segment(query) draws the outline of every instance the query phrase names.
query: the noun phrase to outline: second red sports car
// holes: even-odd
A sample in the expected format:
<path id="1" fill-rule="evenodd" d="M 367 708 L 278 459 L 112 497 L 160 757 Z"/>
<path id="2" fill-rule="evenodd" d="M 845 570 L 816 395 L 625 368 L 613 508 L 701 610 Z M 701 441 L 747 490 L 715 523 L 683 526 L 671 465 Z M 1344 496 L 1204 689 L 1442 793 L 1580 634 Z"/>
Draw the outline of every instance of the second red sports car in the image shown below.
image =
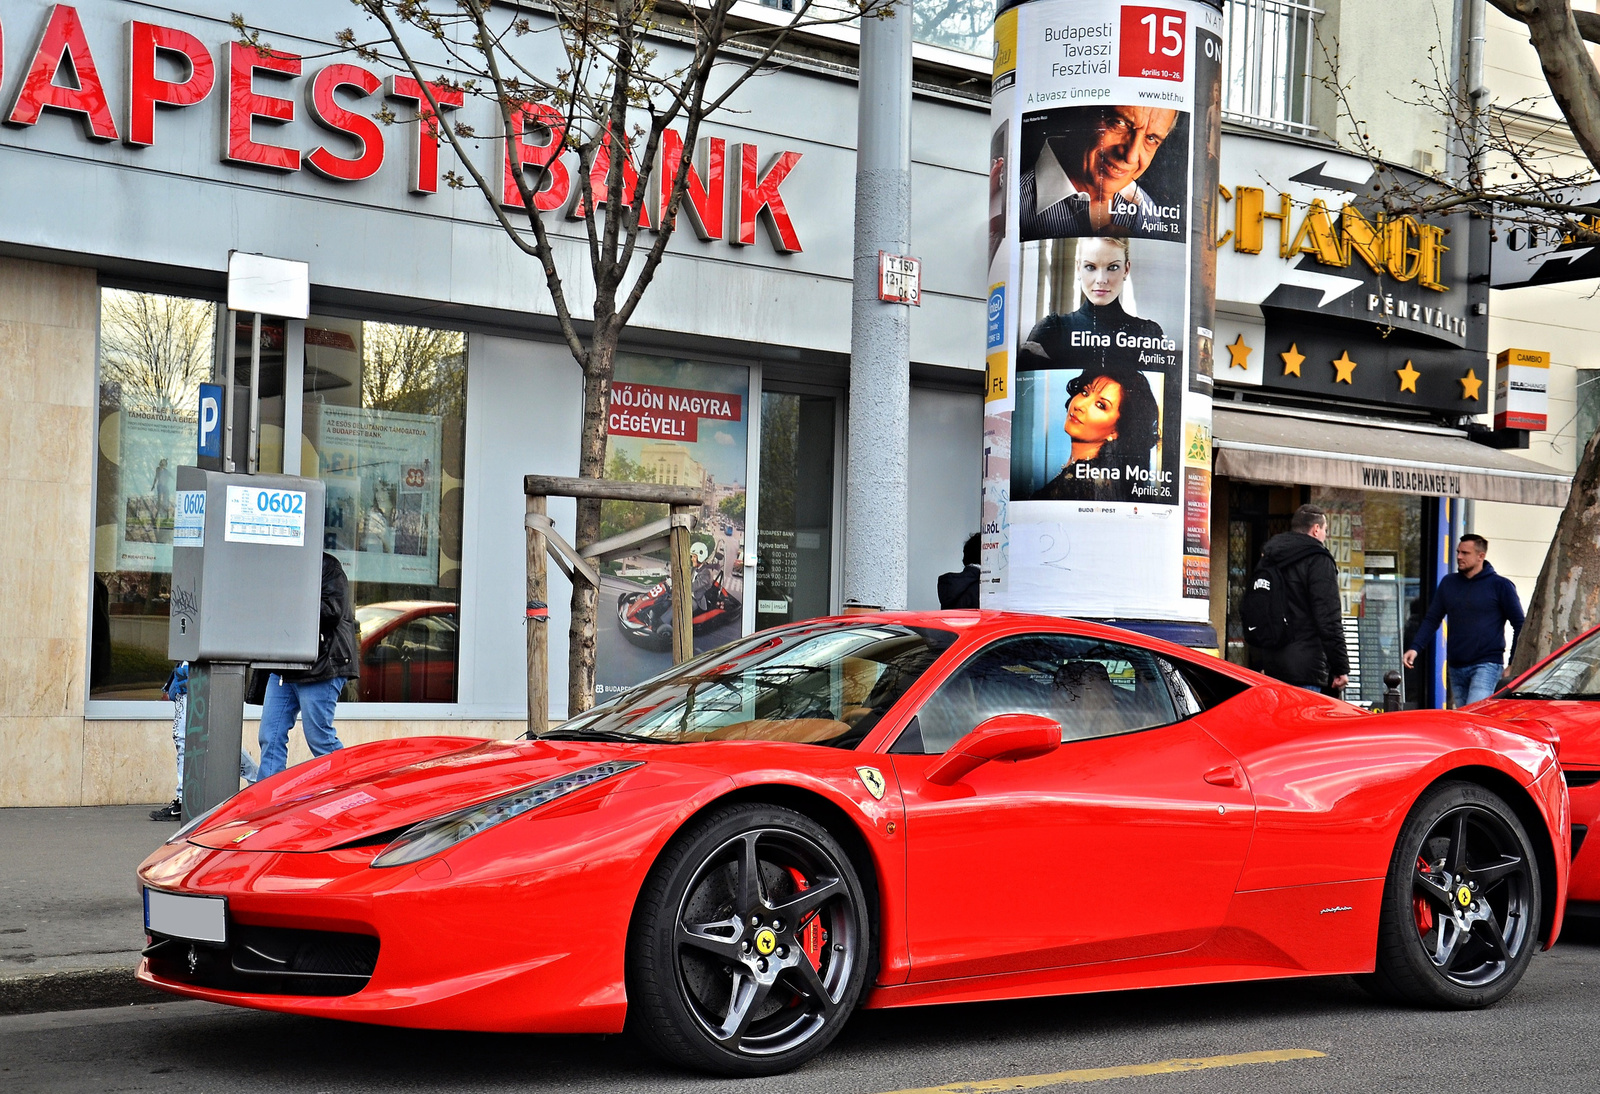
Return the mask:
<path id="1" fill-rule="evenodd" d="M 1571 837 L 1572 873 L 1569 888 L 1568 913 L 1590 917 L 1600 916 L 1600 841 L 1583 854 L 1586 838 L 1600 823 L 1600 628 L 1594 628 L 1565 645 L 1490 697 L 1468 708 L 1472 712 L 1514 722 L 1542 724 L 1559 736 L 1561 765 L 1569 788 L 1573 823 Z"/>
<path id="2" fill-rule="evenodd" d="M 1568 798 L 1549 731 L 1453 711 L 1372 715 L 1156 640 L 1077 621 L 985 612 L 945 612 L 827 618 L 759 633 L 686 664 L 532 740 L 399 739 L 348 748 L 266 779 L 188 825 L 140 867 L 149 943 L 139 978 L 170 992 L 257 1008 L 415 1027 L 508 1031 L 633 1032 L 671 1060 L 728 1074 L 769 1074 L 796 1066 L 825 1048 L 857 1005 L 883 1007 L 1322 974 L 1360 974 L 1375 992 L 1431 1005 L 1478 1007 L 1501 999 L 1560 928 L 1568 865 Z"/>

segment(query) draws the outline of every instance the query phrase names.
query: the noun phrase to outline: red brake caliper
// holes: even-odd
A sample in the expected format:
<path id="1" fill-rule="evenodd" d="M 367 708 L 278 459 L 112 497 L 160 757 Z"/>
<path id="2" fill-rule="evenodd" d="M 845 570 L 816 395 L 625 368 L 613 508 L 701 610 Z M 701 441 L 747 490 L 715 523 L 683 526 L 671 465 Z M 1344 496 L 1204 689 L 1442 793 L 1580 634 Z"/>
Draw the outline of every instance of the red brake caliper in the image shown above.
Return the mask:
<path id="1" fill-rule="evenodd" d="M 1414 914 L 1419 933 L 1424 935 L 1434 927 L 1434 918 L 1432 910 L 1425 897 L 1417 896 L 1413 898 Z M 1432 873 L 1428 863 L 1419 856 L 1417 863 L 1419 871 L 1425 874 Z"/>
<path id="2" fill-rule="evenodd" d="M 827 934 L 821 923 L 819 915 L 813 915 L 800 934 L 799 941 L 802 949 L 813 966 L 820 971 L 822 954 L 827 944 Z M 793 868 L 788 869 L 797 891 L 805 891 L 809 886 L 801 874 Z"/>

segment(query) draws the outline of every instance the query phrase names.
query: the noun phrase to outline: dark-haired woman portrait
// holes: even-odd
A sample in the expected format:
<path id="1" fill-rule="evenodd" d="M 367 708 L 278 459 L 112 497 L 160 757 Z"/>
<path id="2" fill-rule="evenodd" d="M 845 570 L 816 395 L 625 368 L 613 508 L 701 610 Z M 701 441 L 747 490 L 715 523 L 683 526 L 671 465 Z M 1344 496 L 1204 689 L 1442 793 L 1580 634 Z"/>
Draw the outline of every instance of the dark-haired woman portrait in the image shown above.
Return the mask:
<path id="1" fill-rule="evenodd" d="M 1141 371 L 1115 364 L 1102 363 L 1089 367 L 1068 382 L 1064 429 L 1071 442 L 1070 457 L 1055 477 L 1033 494 L 1033 500 L 1127 500 L 1129 487 L 1127 467 L 1148 468 L 1159 433 L 1159 409 L 1148 380 Z"/>

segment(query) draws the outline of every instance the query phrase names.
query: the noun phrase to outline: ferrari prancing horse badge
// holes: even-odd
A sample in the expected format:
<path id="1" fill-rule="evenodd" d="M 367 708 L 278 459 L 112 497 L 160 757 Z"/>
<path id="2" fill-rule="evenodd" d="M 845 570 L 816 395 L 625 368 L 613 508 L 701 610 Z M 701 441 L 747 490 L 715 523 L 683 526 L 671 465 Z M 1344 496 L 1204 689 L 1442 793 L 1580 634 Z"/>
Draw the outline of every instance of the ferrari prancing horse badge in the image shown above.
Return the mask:
<path id="1" fill-rule="evenodd" d="M 858 767 L 857 772 L 866 789 L 875 799 L 879 800 L 883 798 L 886 788 L 886 784 L 882 774 L 878 769 L 871 767 Z"/>

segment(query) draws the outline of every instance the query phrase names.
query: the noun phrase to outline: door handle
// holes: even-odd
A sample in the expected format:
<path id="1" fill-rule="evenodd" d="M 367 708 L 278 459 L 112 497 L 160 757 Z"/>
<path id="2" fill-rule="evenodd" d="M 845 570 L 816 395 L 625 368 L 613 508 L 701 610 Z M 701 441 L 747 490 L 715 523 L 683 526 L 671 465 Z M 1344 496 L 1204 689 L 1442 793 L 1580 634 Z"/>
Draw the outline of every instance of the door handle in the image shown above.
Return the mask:
<path id="1" fill-rule="evenodd" d="M 1222 765 L 1206 772 L 1203 776 L 1204 781 L 1212 785 L 1237 788 L 1242 785 L 1238 771 L 1231 765 Z"/>

